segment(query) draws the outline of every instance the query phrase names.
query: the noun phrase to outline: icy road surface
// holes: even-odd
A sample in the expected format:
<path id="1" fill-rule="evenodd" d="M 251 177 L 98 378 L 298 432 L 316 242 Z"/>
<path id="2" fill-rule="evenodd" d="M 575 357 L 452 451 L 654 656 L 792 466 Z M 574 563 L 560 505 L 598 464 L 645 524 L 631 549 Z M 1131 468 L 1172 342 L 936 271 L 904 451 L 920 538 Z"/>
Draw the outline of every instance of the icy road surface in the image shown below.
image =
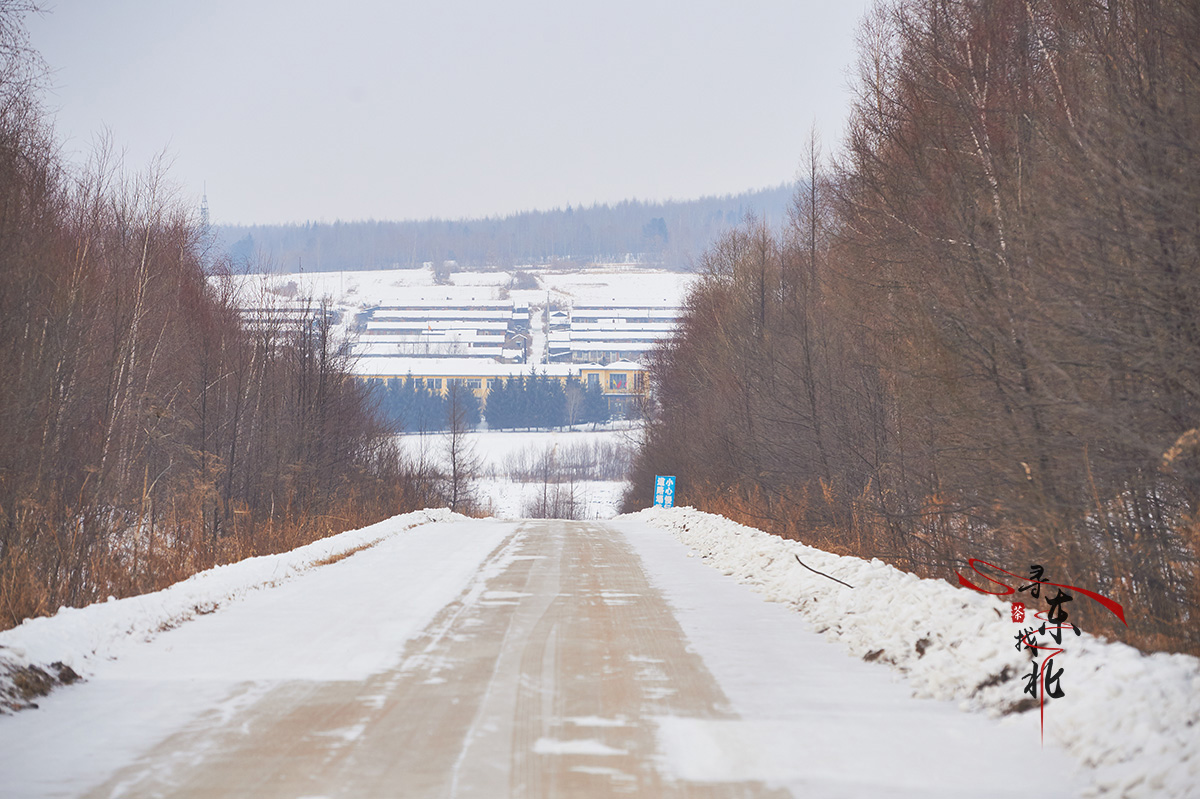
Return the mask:
<path id="1" fill-rule="evenodd" d="M 1051 746 L 1041 750 L 1032 732 L 959 711 L 949 703 L 917 699 L 888 669 L 856 660 L 809 629 L 800 617 L 703 564 L 666 532 L 632 518 L 607 523 L 462 521 L 418 526 L 350 557 L 249 595 L 170 630 L 97 669 L 87 682 L 58 690 L 35 709 L 0 719 L 0 796 L 393 797 L 620 796 L 1009 797 L 1034 773 L 1040 796 L 1076 796 L 1068 760 Z"/>

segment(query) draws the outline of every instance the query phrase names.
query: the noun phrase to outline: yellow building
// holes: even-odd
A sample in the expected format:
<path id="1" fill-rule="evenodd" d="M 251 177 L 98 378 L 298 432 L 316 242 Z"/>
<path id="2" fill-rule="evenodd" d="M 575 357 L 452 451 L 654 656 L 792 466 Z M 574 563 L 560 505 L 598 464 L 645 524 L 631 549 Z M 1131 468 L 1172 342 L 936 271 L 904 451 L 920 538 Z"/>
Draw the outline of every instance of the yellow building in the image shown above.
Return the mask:
<path id="1" fill-rule="evenodd" d="M 533 372 L 564 382 L 573 376 L 586 386 L 598 385 L 608 400 L 610 412 L 615 416 L 625 415 L 631 407 L 640 408 L 646 393 L 645 366 L 629 361 L 616 361 L 605 366 L 592 363 L 584 364 L 550 363 L 534 367 L 526 364 L 507 364 L 485 359 L 459 358 L 426 358 L 360 357 L 355 365 L 354 372 L 363 379 L 404 379 L 411 377 L 420 383 L 443 394 L 448 386 L 456 382 L 473 390 L 477 397 L 486 404 L 488 391 L 496 383 L 510 378 L 528 376 Z"/>

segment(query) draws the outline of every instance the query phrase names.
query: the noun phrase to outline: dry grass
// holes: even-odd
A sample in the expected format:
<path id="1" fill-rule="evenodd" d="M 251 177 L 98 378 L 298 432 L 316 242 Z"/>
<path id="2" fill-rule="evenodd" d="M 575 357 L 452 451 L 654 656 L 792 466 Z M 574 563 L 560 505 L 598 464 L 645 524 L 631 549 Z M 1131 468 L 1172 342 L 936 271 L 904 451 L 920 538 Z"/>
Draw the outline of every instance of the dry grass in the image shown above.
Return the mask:
<path id="1" fill-rule="evenodd" d="M 316 561 L 311 565 L 316 566 L 326 566 L 343 560 L 357 553 L 373 547 L 381 542 L 385 539 L 381 537 L 345 551 L 331 555 L 325 558 Z"/>
<path id="2" fill-rule="evenodd" d="M 175 513 L 137 531 L 105 537 L 86 550 L 44 531 L 34 546 L 11 549 L 0 562 L 0 630 L 14 627 L 26 618 L 51 615 L 64 606 L 80 607 L 113 596 L 119 598 L 158 591 L 206 569 L 256 556 L 285 552 L 338 533 L 372 524 L 398 512 L 396 508 L 381 508 L 374 512 L 364 511 L 360 503 L 346 501 L 336 512 L 294 519 L 279 518 L 251 526 L 247 520 L 214 538 L 198 522 L 200 513 Z M 320 561 L 317 566 L 335 562 L 376 544 L 378 540 Z"/>
<path id="3" fill-rule="evenodd" d="M 954 512 L 943 498 L 930 497 L 916 518 L 903 525 L 891 524 L 875 510 L 866 492 L 850 501 L 838 499 L 836 490 L 822 484 L 817 492 L 799 488 L 771 495 L 758 486 L 736 487 L 694 486 L 680 502 L 835 554 L 882 560 L 900 569 L 926 579 L 942 579 L 957 585 L 957 572 L 965 572 L 968 558 L 984 559 L 1022 575 L 1033 562 L 1044 566 L 1047 580 L 1098 591 L 1123 605 L 1127 624 L 1091 603 L 1076 603 L 1074 619 L 1088 632 L 1124 642 L 1147 652 L 1166 651 L 1200 655 L 1200 629 L 1182 622 L 1190 610 L 1144 600 L 1144 581 L 1136 580 L 1121 548 L 1114 543 L 1106 552 L 1080 545 L 1078 534 L 1066 522 L 1035 529 L 1024 525 L 990 529 Z M 1193 574 L 1185 606 L 1200 607 L 1200 581 L 1195 579 L 1195 560 L 1178 563 L 1179 572 Z M 1195 551 L 1200 551 L 1200 522 L 1191 519 L 1178 533 Z M 1118 540 L 1134 532 L 1117 530 L 1112 537 Z"/>

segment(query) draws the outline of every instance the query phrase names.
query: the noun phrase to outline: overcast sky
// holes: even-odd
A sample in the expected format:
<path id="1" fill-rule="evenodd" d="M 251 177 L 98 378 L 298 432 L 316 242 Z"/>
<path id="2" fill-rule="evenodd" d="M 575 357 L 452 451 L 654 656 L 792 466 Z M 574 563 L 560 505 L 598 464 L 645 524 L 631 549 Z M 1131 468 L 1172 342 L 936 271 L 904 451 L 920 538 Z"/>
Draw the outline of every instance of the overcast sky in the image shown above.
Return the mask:
<path id="1" fill-rule="evenodd" d="M 251 223 L 481 216 L 626 199 L 684 199 L 774 185 L 794 177 L 808 129 L 815 120 L 828 148 L 837 142 L 845 118 L 855 29 L 868 0 L 685 0 L 508 0 L 500 2 L 453 0 L 325 0 L 47 0 L 52 12 L 28 21 L 34 45 L 53 69 L 48 99 L 67 153 L 85 153 L 104 128 L 125 152 L 127 166 L 140 167 L 165 150 L 172 162 L 171 175 L 197 202 L 205 184 L 214 222 Z"/>

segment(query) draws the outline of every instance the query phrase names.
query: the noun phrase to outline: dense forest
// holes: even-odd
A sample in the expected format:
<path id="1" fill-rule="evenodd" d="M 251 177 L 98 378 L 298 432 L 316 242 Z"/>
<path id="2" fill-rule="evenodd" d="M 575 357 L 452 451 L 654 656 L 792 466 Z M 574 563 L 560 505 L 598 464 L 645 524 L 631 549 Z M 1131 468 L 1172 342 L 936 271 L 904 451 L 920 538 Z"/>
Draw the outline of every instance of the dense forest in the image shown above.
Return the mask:
<path id="1" fill-rule="evenodd" d="M 396 222 L 367 221 L 258 226 L 222 226 L 218 231 L 220 248 L 229 254 L 232 267 L 238 271 L 321 271 L 419 268 L 425 263 L 456 262 L 460 268 L 499 269 L 528 264 L 585 265 L 591 263 L 623 262 L 630 258 L 675 269 L 689 269 L 700 254 L 724 232 L 740 224 L 748 214 L 782 223 L 792 189 L 789 183 L 777 187 L 735 195 L 687 201 L 645 202 L 633 200 L 617 204 L 520 213 L 505 217 L 455 221 L 437 220 Z"/>
<path id="2" fill-rule="evenodd" d="M 452 409 L 447 395 L 440 391 L 436 391 L 411 377 L 404 379 L 389 379 L 373 378 L 367 382 L 385 422 L 397 433 L 421 433 L 440 432 L 450 429 L 454 420 L 454 411 L 461 411 L 461 419 L 467 428 L 475 429 L 481 421 L 481 404 L 473 391 L 464 388 L 456 398 L 457 407 Z"/>
<path id="3" fill-rule="evenodd" d="M 439 432 L 450 430 L 457 415 L 468 429 L 475 429 L 485 417 L 490 430 L 519 429 L 550 429 L 573 425 L 606 423 L 610 417 L 607 399 L 598 385 L 585 386 L 575 377 L 562 382 L 531 370 L 530 374 L 496 380 L 489 390 L 486 409 L 472 390 L 457 384 L 448 387 L 463 389 L 453 403 L 449 393 L 434 390 L 410 376 L 404 379 L 370 379 L 368 383 L 384 419 L 396 432 L 415 433 Z"/>
<path id="4" fill-rule="evenodd" d="M 288 548 L 406 510 L 442 503 L 443 482 L 404 463 L 362 382 L 349 375 L 346 351 L 330 334 L 330 315 L 316 308 L 306 322 L 269 320 L 251 330 L 243 326 L 228 291 L 206 280 L 204 266 L 215 263 L 210 240 L 190 210 L 173 201 L 171 187 L 159 168 L 130 176 L 111 152 L 101 149 L 82 170 L 65 166 L 37 93 L 43 69 L 28 44 L 21 22 L 25 4 L 0 1 L 0 380 L 0 629 L 68 605 L 156 589 L 213 564 Z"/>
<path id="5" fill-rule="evenodd" d="M 572 377 L 563 382 L 532 372 L 528 376 L 514 377 L 495 384 L 489 393 L 486 410 L 486 417 L 490 429 L 542 428 L 547 429 L 579 424 L 598 424 L 607 422 L 610 418 L 608 401 L 598 384 L 584 385 L 578 378 Z"/>
<path id="6" fill-rule="evenodd" d="M 838 552 L 880 558 L 922 575 L 954 579 L 968 558 L 982 558 L 1021 574 L 1040 563 L 1049 579 L 1102 592 L 1125 605 L 1128 627 L 1094 605 L 1071 608 L 1086 630 L 1114 635 L 1145 648 L 1200 652 L 1200 139 L 1200 3 L 1169 0 L 893 0 L 876 5 L 861 27 L 853 109 L 844 148 L 831 162 L 812 141 L 787 225 L 745 224 L 707 250 L 678 338 L 656 354 L 652 376 L 658 397 L 627 504 L 648 506 L 653 473 L 678 474 L 678 500 Z"/>

